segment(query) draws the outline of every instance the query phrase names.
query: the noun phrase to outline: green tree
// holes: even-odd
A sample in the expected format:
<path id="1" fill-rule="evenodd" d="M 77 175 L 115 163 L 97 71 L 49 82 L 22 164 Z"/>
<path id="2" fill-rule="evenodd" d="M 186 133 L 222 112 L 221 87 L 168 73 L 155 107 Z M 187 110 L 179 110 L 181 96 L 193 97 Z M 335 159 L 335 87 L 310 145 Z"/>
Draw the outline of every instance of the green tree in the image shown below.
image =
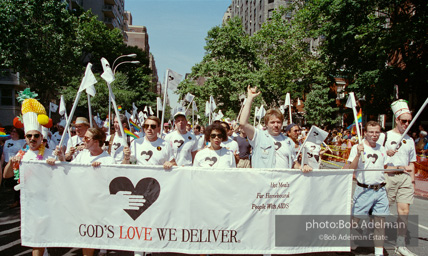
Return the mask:
<path id="1" fill-rule="evenodd" d="M 327 72 L 332 77 L 344 76 L 350 82 L 349 91 L 355 91 L 359 97 L 365 96 L 368 103 L 365 107 L 365 111 L 372 114 L 383 113 L 389 110 L 394 92 L 393 88 L 395 84 L 399 85 L 400 91 L 400 97 L 406 97 L 410 93 L 419 93 L 424 91 L 428 80 L 426 50 L 427 41 L 426 30 L 428 5 L 427 1 L 413 0 L 408 1 L 388 0 L 348 0 L 344 1 L 328 0 L 307 1 L 304 10 L 300 12 L 301 20 L 314 37 L 322 36 L 324 40 L 320 48 L 321 58 L 326 60 L 329 68 Z M 422 97 L 422 101 L 426 98 Z"/>
<path id="2" fill-rule="evenodd" d="M 316 125 L 322 127 L 325 125 L 331 125 L 335 124 L 340 120 L 337 116 L 338 108 L 335 103 L 335 99 L 330 95 L 330 88 L 317 84 L 312 84 L 312 87 L 306 98 L 305 105 L 305 109 L 306 113 L 305 117 L 308 123 L 312 125 Z"/>

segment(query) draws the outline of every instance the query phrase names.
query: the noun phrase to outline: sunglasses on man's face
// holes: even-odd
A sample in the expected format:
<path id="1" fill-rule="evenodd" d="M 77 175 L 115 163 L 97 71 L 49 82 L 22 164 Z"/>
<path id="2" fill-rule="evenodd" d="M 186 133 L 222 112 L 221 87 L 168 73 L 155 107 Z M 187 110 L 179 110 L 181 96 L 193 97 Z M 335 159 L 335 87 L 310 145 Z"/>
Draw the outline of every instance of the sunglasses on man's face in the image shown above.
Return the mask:
<path id="1" fill-rule="evenodd" d="M 144 124 L 143 127 L 144 129 L 148 129 L 150 127 L 152 129 L 156 129 L 157 127 L 157 125 L 153 124 Z"/>
<path id="2" fill-rule="evenodd" d="M 37 139 L 40 137 L 40 134 L 26 134 L 26 138 L 31 139 L 33 137 Z"/>
<path id="3" fill-rule="evenodd" d="M 410 123 L 411 121 L 412 120 L 400 119 L 400 122 L 403 124 Z"/>

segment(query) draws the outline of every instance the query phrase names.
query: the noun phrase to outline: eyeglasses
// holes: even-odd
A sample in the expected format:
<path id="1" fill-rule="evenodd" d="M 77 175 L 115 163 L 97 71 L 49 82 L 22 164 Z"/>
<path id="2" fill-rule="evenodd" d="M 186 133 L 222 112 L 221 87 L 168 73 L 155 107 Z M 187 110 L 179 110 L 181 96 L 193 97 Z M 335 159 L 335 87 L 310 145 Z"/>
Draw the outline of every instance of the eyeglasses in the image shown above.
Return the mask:
<path id="1" fill-rule="evenodd" d="M 213 138 L 219 137 L 217 138 L 223 139 L 223 138 L 222 134 L 210 134 L 210 138 L 215 139 Z"/>
<path id="2" fill-rule="evenodd" d="M 89 141 L 93 138 L 86 136 L 84 136 L 83 139 L 85 141 Z"/>
<path id="3" fill-rule="evenodd" d="M 40 134 L 26 134 L 26 138 L 31 139 L 33 137 L 37 139 L 40 137 Z"/>
<path id="4" fill-rule="evenodd" d="M 156 129 L 157 127 L 157 125 L 153 124 L 144 124 L 143 127 L 144 129 L 148 129 L 150 127 L 152 129 Z"/>
<path id="5" fill-rule="evenodd" d="M 410 123 L 411 121 L 412 120 L 400 119 L 400 122 L 403 124 Z"/>

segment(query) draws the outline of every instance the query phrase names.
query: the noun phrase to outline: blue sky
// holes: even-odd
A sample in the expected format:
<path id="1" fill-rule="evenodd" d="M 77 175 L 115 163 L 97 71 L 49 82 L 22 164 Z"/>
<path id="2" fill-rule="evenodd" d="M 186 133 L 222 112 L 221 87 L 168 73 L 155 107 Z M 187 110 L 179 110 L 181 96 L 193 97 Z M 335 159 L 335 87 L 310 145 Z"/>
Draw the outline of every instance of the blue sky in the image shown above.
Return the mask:
<path id="1" fill-rule="evenodd" d="M 133 25 L 146 26 L 149 37 L 150 52 L 154 55 L 160 83 L 164 84 L 164 80 L 165 72 L 167 68 L 171 69 L 183 75 L 190 73 L 193 66 L 201 61 L 204 55 L 205 38 L 208 32 L 212 27 L 220 25 L 224 14 L 232 0 L 125 0 L 125 10 L 130 11 L 133 19 Z M 170 97 L 173 106 L 174 97 Z"/>

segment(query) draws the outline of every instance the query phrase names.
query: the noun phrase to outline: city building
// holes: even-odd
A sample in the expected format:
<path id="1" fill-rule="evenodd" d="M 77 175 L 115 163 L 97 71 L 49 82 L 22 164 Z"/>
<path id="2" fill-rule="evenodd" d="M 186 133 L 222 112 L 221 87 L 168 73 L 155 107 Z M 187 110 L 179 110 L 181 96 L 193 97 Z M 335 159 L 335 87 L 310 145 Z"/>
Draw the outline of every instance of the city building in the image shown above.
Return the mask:
<path id="1" fill-rule="evenodd" d="M 16 96 L 18 91 L 25 89 L 26 85 L 22 83 L 19 73 L 13 73 L 12 71 L 8 71 L 5 75 L 0 75 L 0 127 L 13 126 L 13 118 L 21 114 L 21 104 L 17 101 Z"/>

